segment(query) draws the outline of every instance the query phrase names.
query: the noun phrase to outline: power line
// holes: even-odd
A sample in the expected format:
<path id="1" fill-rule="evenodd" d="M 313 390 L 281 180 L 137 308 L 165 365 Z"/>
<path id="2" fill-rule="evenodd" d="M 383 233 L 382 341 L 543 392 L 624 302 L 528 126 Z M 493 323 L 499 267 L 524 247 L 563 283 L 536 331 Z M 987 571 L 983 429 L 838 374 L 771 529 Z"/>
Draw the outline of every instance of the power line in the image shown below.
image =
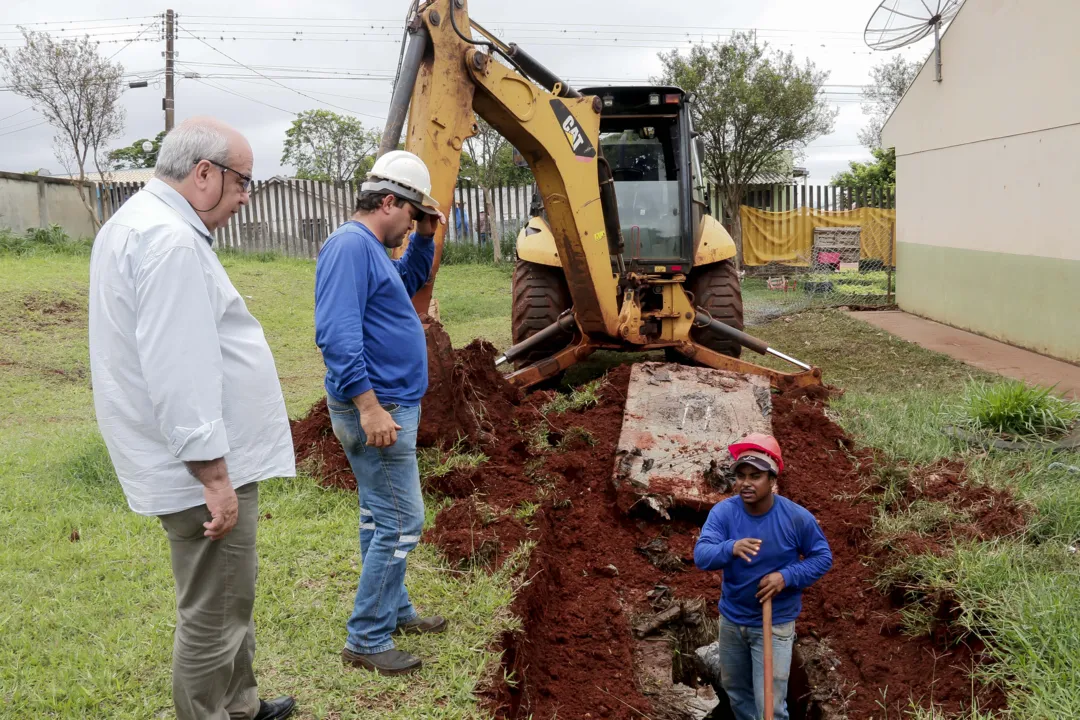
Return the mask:
<path id="1" fill-rule="evenodd" d="M 291 42 L 348 43 L 377 44 L 399 44 L 399 39 L 380 39 L 358 38 L 354 36 L 343 38 L 312 36 L 270 37 L 264 36 L 238 37 L 233 35 L 201 36 L 189 32 L 193 38 L 200 40 L 209 39 L 223 41 Z M 693 39 L 670 44 L 636 44 L 632 42 L 590 42 L 586 44 L 567 38 L 571 42 L 530 42 L 529 45 L 535 47 L 573 47 L 583 50 L 591 49 L 654 50 L 675 50 L 688 47 L 696 43 Z M 872 50 L 851 50 L 844 48 L 830 48 L 822 46 L 831 52 L 835 50 L 843 54 L 862 55 L 874 55 Z"/>
<path id="2" fill-rule="evenodd" d="M 86 23 L 111 22 L 118 22 L 124 20 L 142 20 L 157 17 L 153 15 L 145 16 L 130 16 L 117 18 L 99 19 L 74 20 L 52 21 L 27 22 L 13 23 L 0 23 L 0 27 L 5 26 L 29 26 L 52 25 L 68 25 Z"/>
<path id="3" fill-rule="evenodd" d="M 42 119 L 35 117 L 27 120 L 20 120 L 13 124 L 3 128 L 0 128 L 7 131 L 18 129 L 23 129 L 23 126 L 39 123 Z M 33 105 L 31 109 L 37 109 L 37 105 Z"/>
<path id="4" fill-rule="evenodd" d="M 314 95 L 334 97 L 355 100 L 363 102 L 370 102 L 385 105 L 389 105 L 389 101 L 363 97 L 352 96 L 309 90 L 308 92 Z M 263 87 L 273 87 L 273 86 L 253 80 L 239 77 L 231 76 L 208 75 L 200 74 L 197 78 L 189 78 L 192 79 L 199 79 L 209 77 L 214 78 L 220 81 L 243 82 Z"/>
<path id="5" fill-rule="evenodd" d="M 74 39 L 85 37 L 111 37 L 119 35 L 130 35 L 144 26 L 134 26 L 114 31 L 106 32 L 94 32 L 74 31 L 63 35 L 67 31 L 58 31 L 51 33 L 47 32 L 43 34 L 51 34 L 63 40 Z M 23 36 L 21 33 L 6 31 L 0 31 L 0 36 L 9 35 L 13 37 L 4 37 L 5 40 L 16 40 Z"/>
<path id="6" fill-rule="evenodd" d="M 392 75 L 388 70 L 384 71 L 352 70 L 348 68 L 333 68 L 263 65 L 255 65 L 245 66 L 232 63 L 216 63 L 188 61 L 184 64 L 192 66 L 222 68 L 243 67 L 267 71 L 282 71 L 308 73 L 319 73 L 330 76 L 341 76 L 346 79 L 374 79 L 381 80 L 392 79 Z"/>
<path id="7" fill-rule="evenodd" d="M 189 78 L 199 83 L 226 93 L 227 94 L 239 97 L 286 113 L 295 117 L 298 113 L 271 104 L 229 89 L 221 87 L 199 78 Z"/>
<path id="8" fill-rule="evenodd" d="M 46 119 L 45 121 L 41 121 L 33 125 L 19 129 L 0 133 L 0 137 L 8 135 L 13 134 L 34 128 L 48 123 Z"/>
<path id="9" fill-rule="evenodd" d="M 316 76 L 299 76 L 270 74 L 256 75 L 236 73 L 198 73 L 201 77 L 214 78 L 219 80 L 232 79 L 241 79 L 262 78 L 270 80 L 322 81 L 363 80 L 374 80 L 374 78 L 345 78 L 329 76 L 328 77 Z M 381 80 L 388 80 L 392 79 L 388 77 Z M 288 88 L 292 91 L 296 88 Z"/>
<path id="10" fill-rule="evenodd" d="M 11 118 L 34 109 L 34 105 L 31 106 L 10 115 L 0 118 L 0 122 L 4 121 Z"/>
<path id="11" fill-rule="evenodd" d="M 138 40 L 145 32 L 155 25 L 155 21 L 146 25 L 141 32 L 137 35 L 130 41 L 118 50 L 112 55 L 108 58 L 110 61 L 114 58 L 121 52 L 128 47 L 134 42 Z M 159 21 L 157 26 L 160 27 Z"/>
<path id="12" fill-rule="evenodd" d="M 255 24 L 187 23 L 188 27 L 201 32 L 217 30 L 230 34 L 277 34 L 282 33 L 301 34 L 308 30 L 317 35 L 396 36 L 401 25 L 358 25 L 352 26 L 345 24 L 320 25 L 274 24 Z M 628 30 L 589 28 L 550 30 L 539 28 L 529 28 L 521 31 L 533 34 L 514 39 L 532 38 L 545 39 L 585 35 L 587 38 L 608 35 L 618 38 L 641 36 L 653 37 L 657 36 L 676 37 L 691 37 L 728 38 L 729 34 L 722 32 L 702 32 L 700 28 L 692 31 L 681 28 L 676 30 L 658 31 L 654 29 Z M 855 38 L 822 36 L 814 33 L 814 41 L 825 40 L 863 44 Z M 796 36 L 778 35 L 764 33 L 757 36 L 786 40 L 796 39 Z M 372 32 L 381 30 L 390 32 Z"/>
<path id="13" fill-rule="evenodd" d="M 231 61 L 242 66 L 256 74 L 261 76 L 286 89 L 315 101 L 358 115 L 362 115 L 380 120 L 384 120 L 384 118 L 374 115 L 357 111 L 330 103 L 325 101 L 321 101 L 294 88 L 290 88 L 282 83 L 259 72 L 238 61 L 224 52 L 203 40 L 198 38 L 184 27 L 177 23 L 177 26 L 216 52 L 222 55 Z"/>
<path id="14" fill-rule="evenodd" d="M 163 71 L 148 71 L 126 72 L 121 77 L 121 82 L 129 82 L 133 80 L 149 79 Z M 7 86 L 0 86 L 0 92 L 14 92 L 14 86 L 9 85 Z M 42 86 L 53 90 L 62 86 L 58 83 L 50 83 Z"/>
<path id="15" fill-rule="evenodd" d="M 642 28 L 685 30 L 685 26 L 645 25 L 639 24 L 549 22 L 529 21 L 502 21 L 485 19 L 484 25 L 488 27 L 515 26 L 553 26 L 557 28 Z M 863 31 L 792 28 L 763 28 L 716 26 L 700 26 L 698 30 L 715 31 L 743 31 L 809 33 L 815 34 L 828 33 L 857 36 L 863 36 Z M 326 21 L 326 17 L 283 17 L 208 15 L 185 15 L 186 18 L 205 20 L 255 20 L 263 22 L 274 21 L 293 23 L 300 21 Z M 399 19 L 373 18 L 341 18 L 340 23 L 386 23 L 400 30 L 401 24 Z"/>

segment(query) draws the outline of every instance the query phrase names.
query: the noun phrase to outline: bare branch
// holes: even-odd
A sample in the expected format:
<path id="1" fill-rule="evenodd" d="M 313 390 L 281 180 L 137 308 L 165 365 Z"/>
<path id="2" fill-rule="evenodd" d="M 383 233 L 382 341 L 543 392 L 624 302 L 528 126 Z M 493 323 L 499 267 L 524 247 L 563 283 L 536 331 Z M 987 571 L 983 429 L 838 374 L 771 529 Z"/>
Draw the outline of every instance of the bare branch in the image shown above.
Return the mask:
<path id="1" fill-rule="evenodd" d="M 125 114 L 119 103 L 122 86 L 123 68 L 100 55 L 88 36 L 78 39 L 55 39 L 45 33 L 20 28 L 26 45 L 13 50 L 0 47 L 0 64 L 8 75 L 13 92 L 31 101 L 56 130 L 54 152 L 71 175 L 78 170 L 80 195 L 96 227 L 100 224 L 96 210 L 92 207 L 84 187 L 87 159 L 91 157 L 100 171 L 101 154 L 111 140 L 119 136 L 123 130 Z"/>

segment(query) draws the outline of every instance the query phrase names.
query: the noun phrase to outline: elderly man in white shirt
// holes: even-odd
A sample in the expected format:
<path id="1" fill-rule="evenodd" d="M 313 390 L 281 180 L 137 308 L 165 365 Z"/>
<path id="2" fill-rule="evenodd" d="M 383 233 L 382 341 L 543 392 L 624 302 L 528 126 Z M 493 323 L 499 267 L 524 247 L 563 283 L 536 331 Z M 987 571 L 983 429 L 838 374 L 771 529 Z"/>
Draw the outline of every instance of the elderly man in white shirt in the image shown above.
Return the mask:
<path id="1" fill-rule="evenodd" d="M 178 720 L 279 720 L 293 713 L 294 699 L 259 700 L 252 665 L 255 648 L 253 610 L 257 564 L 258 481 L 296 475 L 289 423 L 275 364 L 260 324 L 252 317 L 212 249 L 212 234 L 248 201 L 253 159 L 250 144 L 235 130 L 210 118 L 192 118 L 180 125 L 163 139 L 153 181 L 123 205 L 98 233 L 91 256 L 89 334 L 94 401 L 99 426 L 132 511 L 160 519 L 170 542 L 177 606 L 173 656 L 173 697 Z"/>

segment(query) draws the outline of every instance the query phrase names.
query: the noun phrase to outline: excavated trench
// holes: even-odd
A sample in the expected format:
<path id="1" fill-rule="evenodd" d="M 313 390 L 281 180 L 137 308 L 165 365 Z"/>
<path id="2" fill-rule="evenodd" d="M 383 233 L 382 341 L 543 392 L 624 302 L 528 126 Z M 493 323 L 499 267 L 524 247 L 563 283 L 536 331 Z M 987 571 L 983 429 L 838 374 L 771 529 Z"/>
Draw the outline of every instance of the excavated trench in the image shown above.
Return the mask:
<path id="1" fill-rule="evenodd" d="M 491 369 L 495 348 L 478 341 L 455 353 L 446 341 L 423 416 L 437 419 L 424 441 L 447 448 L 461 434 L 484 451 L 489 461 L 426 481 L 425 491 L 451 499 L 424 538 L 440 547 L 451 563 L 497 568 L 526 540 L 535 542 L 511 610 L 521 618 L 521 630 L 498 638 L 503 668 L 480 693 L 483 703 L 497 718 L 730 718 L 721 690 L 717 708 L 690 710 L 691 700 L 717 690 L 695 654 L 714 640 L 721 576 L 693 568 L 693 546 L 704 517 L 700 510 L 673 508 L 671 520 L 662 522 L 637 509 L 636 498 L 621 497 L 611 481 L 629 374 L 627 366 L 610 370 L 595 406 L 558 414 L 542 412 L 553 391 L 538 391 L 523 397 Z M 833 569 L 805 594 L 789 688 L 792 718 L 884 718 L 882 699 L 887 691 L 890 718 L 913 703 L 951 714 L 977 703 L 986 712 L 1006 706 L 1001 690 L 972 681 L 971 672 L 985 659 L 979 641 L 961 637 L 943 612 L 931 632 L 914 637 L 903 634 L 900 605 L 913 599 L 902 594 L 883 594 L 872 586 L 877 567 L 888 555 L 868 537 L 877 510 L 875 456 L 858 448 L 824 415 L 825 392 L 773 395 L 773 429 L 784 448 L 786 467 L 779 491 L 816 515 L 835 555 Z M 928 496 L 964 510 L 972 522 L 958 530 L 970 537 L 990 537 L 1015 530 L 1024 515 L 1007 495 L 967 485 L 961 465 L 945 463 L 912 470 L 901 504 Z M 298 456 L 328 484 L 347 488 L 351 481 L 324 415 L 318 409 L 293 427 Z M 906 551 L 944 552 L 950 536 L 899 539 Z"/>

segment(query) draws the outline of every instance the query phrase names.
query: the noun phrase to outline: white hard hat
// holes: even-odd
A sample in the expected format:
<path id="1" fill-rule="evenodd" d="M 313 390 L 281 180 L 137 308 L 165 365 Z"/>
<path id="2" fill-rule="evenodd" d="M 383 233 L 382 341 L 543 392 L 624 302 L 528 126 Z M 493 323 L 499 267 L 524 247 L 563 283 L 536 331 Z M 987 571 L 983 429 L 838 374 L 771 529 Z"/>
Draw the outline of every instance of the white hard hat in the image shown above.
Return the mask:
<path id="1" fill-rule="evenodd" d="M 408 151 L 394 150 L 386 153 L 377 159 L 361 187 L 361 191 L 380 191 L 389 192 L 408 201 L 425 213 L 433 215 L 438 214 L 439 203 L 430 196 L 431 188 L 430 174 L 424 162 L 416 155 Z"/>

